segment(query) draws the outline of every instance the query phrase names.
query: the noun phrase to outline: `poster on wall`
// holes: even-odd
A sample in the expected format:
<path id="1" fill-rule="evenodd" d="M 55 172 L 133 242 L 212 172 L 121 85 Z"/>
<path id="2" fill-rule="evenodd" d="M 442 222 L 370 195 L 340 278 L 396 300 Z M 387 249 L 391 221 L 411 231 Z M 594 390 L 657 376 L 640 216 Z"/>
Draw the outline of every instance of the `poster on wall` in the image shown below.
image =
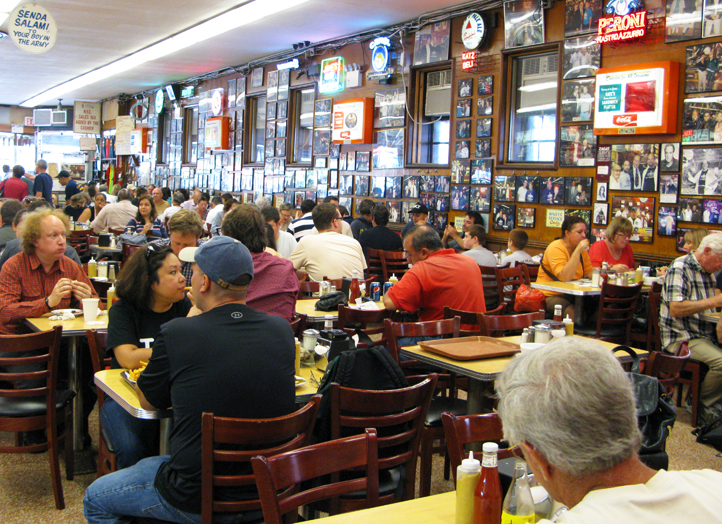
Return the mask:
<path id="1" fill-rule="evenodd" d="M 559 160 L 560 166 L 568 167 L 573 166 L 594 166 L 596 155 L 596 138 L 593 133 L 592 125 L 581 125 L 579 126 L 565 126 L 561 128 L 560 160 Z"/>
<path id="2" fill-rule="evenodd" d="M 575 38 L 565 40 L 564 47 L 563 80 L 578 78 L 594 77 L 601 64 L 601 45 L 597 43 L 595 35 Z"/>
<path id="3" fill-rule="evenodd" d="M 594 135 L 653 134 L 671 134 L 676 132 L 679 79 L 679 62 L 666 61 L 639 65 L 599 69 L 596 76 L 594 123 Z"/>
<path id="4" fill-rule="evenodd" d="M 718 78 L 719 61 L 722 57 L 722 43 L 717 42 L 690 46 L 686 47 L 685 70 L 685 93 L 696 93 L 716 91 L 722 90 L 722 78 Z M 718 19 L 722 22 L 722 17 Z"/>
<path id="5" fill-rule="evenodd" d="M 504 2 L 504 14 L 505 48 L 513 48 L 544 44 L 544 10 L 541 5 L 541 0 L 511 0 Z"/>
<path id="6" fill-rule="evenodd" d="M 683 144 L 722 144 L 722 96 L 715 97 L 695 98 L 689 98 L 684 100 L 683 108 L 682 141 Z"/>
<path id="7" fill-rule="evenodd" d="M 581 121 L 590 121 L 593 117 L 595 82 L 593 78 L 588 79 L 566 81 L 563 84 L 562 99 L 562 123 L 567 123 Z"/>
<path id="8" fill-rule="evenodd" d="M 374 128 L 380 128 L 399 127 L 404 126 L 405 122 L 406 105 L 405 92 L 404 87 L 395 88 L 377 91 L 374 99 Z"/>
<path id="9" fill-rule="evenodd" d="M 602 15 L 602 0 L 567 0 L 565 7 L 565 36 L 567 37 L 596 31 L 599 19 Z"/>
<path id="10" fill-rule="evenodd" d="M 702 34 L 702 2 L 698 1 L 693 2 L 685 0 L 666 0 L 666 31 L 665 42 L 669 43 L 679 41 L 695 39 L 699 39 Z"/>
<path id="11" fill-rule="evenodd" d="M 413 65 L 424 65 L 448 60 L 449 55 L 450 33 L 451 25 L 449 20 L 428 25 L 416 32 L 414 48 L 414 60 Z"/>
<path id="12" fill-rule="evenodd" d="M 335 103 L 333 106 L 332 127 L 332 141 L 335 143 L 352 144 L 363 143 L 371 143 L 373 128 L 373 119 L 374 99 L 370 98 L 358 98 Z"/>
<path id="13" fill-rule="evenodd" d="M 654 232 L 654 220 L 655 198 L 649 198 L 618 196 L 614 196 L 612 199 L 611 217 L 622 216 L 629 219 L 633 225 L 633 232 L 630 241 L 635 242 L 652 243 Z"/>

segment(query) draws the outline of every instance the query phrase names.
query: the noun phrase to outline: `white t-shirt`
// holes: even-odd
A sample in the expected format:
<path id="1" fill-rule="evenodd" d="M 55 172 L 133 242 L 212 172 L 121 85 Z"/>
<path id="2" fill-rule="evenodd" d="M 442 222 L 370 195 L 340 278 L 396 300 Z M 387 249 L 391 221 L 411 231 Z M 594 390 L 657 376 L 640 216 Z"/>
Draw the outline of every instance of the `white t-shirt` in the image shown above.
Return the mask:
<path id="1" fill-rule="evenodd" d="M 502 265 L 506 266 L 513 267 L 518 263 L 533 264 L 535 263 L 532 258 L 528 253 L 523 250 L 518 250 L 507 256 L 502 260 Z"/>
<path id="2" fill-rule="evenodd" d="M 282 256 L 287 259 L 291 256 L 297 244 L 297 242 L 293 235 L 285 231 L 279 230 L 279 237 L 276 243 L 277 252 Z"/>
<path id="3" fill-rule="evenodd" d="M 469 250 L 462 252 L 463 255 L 469 256 L 475 260 L 479 266 L 496 267 L 497 265 L 497 260 L 493 253 L 487 249 L 480 246 Z"/>
<path id="4" fill-rule="evenodd" d="M 289 259 L 293 263 L 296 270 L 304 268 L 312 281 L 322 281 L 324 276 L 333 279 L 352 276 L 354 270 L 358 271 L 359 277 L 363 277 L 363 271 L 367 266 L 360 244 L 357 240 L 333 231 L 327 231 L 316 235 L 307 235 L 301 238 Z"/>
<path id="5" fill-rule="evenodd" d="M 722 518 L 722 498 L 719 493 L 722 482 L 722 473 L 713 470 L 671 471 L 660 470 L 647 483 L 590 491 L 582 501 L 560 517 L 557 522 L 563 524 L 652 523 L 656 524 L 707 523 L 720 522 Z M 539 524 L 549 524 L 551 521 L 544 519 Z"/>
<path id="6" fill-rule="evenodd" d="M 350 237 L 354 239 L 353 234 L 350 224 L 344 220 L 342 222 L 342 234 Z M 314 226 L 309 234 L 318 234 L 318 231 L 315 226 Z"/>

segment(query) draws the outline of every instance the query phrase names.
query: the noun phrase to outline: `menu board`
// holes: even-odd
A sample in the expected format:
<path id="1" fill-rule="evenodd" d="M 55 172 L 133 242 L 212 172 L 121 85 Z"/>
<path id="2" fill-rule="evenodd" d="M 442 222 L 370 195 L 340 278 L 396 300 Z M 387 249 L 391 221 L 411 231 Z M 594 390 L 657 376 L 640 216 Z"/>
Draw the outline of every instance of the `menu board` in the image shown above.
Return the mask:
<path id="1" fill-rule="evenodd" d="M 127 155 L 131 154 L 131 135 L 134 128 L 134 118 L 131 116 L 117 116 L 116 121 L 115 150 L 116 155 Z"/>
<path id="2" fill-rule="evenodd" d="M 362 98 L 358 99 L 345 100 L 334 104 L 332 114 L 332 139 L 333 143 L 342 143 L 346 144 L 357 143 L 371 143 L 372 139 L 373 126 L 373 114 L 374 98 Z"/>

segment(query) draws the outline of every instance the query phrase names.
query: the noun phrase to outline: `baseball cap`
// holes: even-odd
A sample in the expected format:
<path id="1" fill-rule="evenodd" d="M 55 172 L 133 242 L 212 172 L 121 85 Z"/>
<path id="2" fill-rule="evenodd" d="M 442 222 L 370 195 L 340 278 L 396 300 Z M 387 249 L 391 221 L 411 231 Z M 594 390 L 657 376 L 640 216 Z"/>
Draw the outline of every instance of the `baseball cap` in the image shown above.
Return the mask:
<path id="1" fill-rule="evenodd" d="M 184 262 L 195 262 L 211 281 L 226 289 L 238 290 L 242 288 L 231 284 L 243 275 L 254 276 L 254 266 L 250 251 L 239 241 L 230 237 L 218 236 L 213 238 L 199 247 L 186 247 L 179 252 L 179 259 Z"/>
<path id="2" fill-rule="evenodd" d="M 128 184 L 126 188 L 129 190 L 136 190 L 137 188 L 138 187 L 132 184 Z"/>
<path id="3" fill-rule="evenodd" d="M 409 214 L 416 213 L 424 214 L 428 214 L 428 210 L 427 206 L 420 202 L 416 203 L 414 207 L 413 207 L 409 210 Z"/>
<path id="4" fill-rule="evenodd" d="M 70 173 L 66 170 L 61 170 L 56 177 L 57 178 L 69 178 L 71 177 Z"/>

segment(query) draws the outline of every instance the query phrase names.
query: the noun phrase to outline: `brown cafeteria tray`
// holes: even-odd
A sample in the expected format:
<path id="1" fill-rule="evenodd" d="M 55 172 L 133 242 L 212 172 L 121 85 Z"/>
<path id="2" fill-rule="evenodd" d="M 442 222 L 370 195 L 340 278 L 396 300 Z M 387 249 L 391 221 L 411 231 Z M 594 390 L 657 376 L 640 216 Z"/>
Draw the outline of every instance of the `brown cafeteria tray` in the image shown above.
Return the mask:
<path id="1" fill-rule="evenodd" d="M 511 356 L 521 351 L 519 345 L 514 343 L 503 341 L 493 337 L 475 336 L 454 338 L 420 342 L 419 345 L 422 349 L 456 360 L 473 360 L 509 356 Z"/>

